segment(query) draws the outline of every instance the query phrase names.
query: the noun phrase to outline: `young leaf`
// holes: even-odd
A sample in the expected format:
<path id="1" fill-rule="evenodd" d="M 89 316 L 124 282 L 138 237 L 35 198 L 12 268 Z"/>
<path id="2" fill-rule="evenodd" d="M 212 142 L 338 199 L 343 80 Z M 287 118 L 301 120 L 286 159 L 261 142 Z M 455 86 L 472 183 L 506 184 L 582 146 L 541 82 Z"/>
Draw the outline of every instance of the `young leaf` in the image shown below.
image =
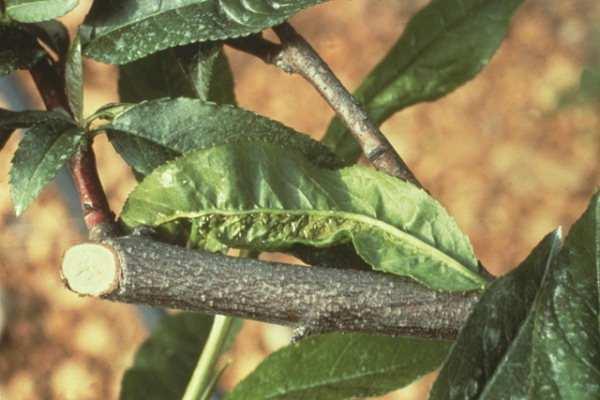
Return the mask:
<path id="1" fill-rule="evenodd" d="M 555 399 L 596 399 L 600 397 L 600 327 L 599 311 L 600 305 L 600 194 L 595 194 L 586 212 L 573 227 L 557 257 L 546 267 L 539 256 L 548 253 L 548 247 L 555 238 L 546 239 L 530 258 L 529 266 L 524 266 L 490 286 L 463 330 L 433 389 L 432 399 Z"/>
<path id="2" fill-rule="evenodd" d="M 214 43 L 191 44 L 183 47 L 168 49 L 120 67 L 119 88 L 121 102 L 134 103 L 168 97 L 174 98 L 179 97 L 197 98 L 221 104 L 235 104 L 235 97 L 233 87 L 233 76 L 227 59 L 222 51 L 222 46 Z"/>
<path id="3" fill-rule="evenodd" d="M 50 20 L 65 15 L 79 4 L 79 0 L 4 0 L 6 8 L 6 14 L 12 19 L 16 21 L 27 23 L 37 22 Z"/>
<path id="4" fill-rule="evenodd" d="M 112 123 L 105 127 L 110 133 L 111 140 L 123 158 L 137 171 L 145 175 L 149 173 L 158 166 L 180 154 L 193 150 L 227 143 L 242 142 L 268 142 L 297 149 L 316 163 L 327 166 L 339 166 L 338 160 L 325 146 L 279 123 L 243 109 L 228 105 L 220 105 L 196 99 L 180 98 L 176 99 L 162 99 L 140 103 L 128 109 L 113 119 Z M 140 140 L 158 145 L 167 152 L 161 155 L 161 148 L 151 154 L 158 158 L 151 157 L 133 144 Z"/>
<path id="5" fill-rule="evenodd" d="M 430 4 L 416 14 L 408 24 L 402 36 L 385 57 L 365 79 L 354 95 L 366 108 L 372 119 L 379 125 L 397 111 L 419 102 L 435 100 L 449 93 L 478 74 L 489 61 L 499 46 L 507 31 L 511 16 L 523 0 L 433 0 Z M 351 163 L 355 162 L 361 154 L 360 148 L 341 120 L 336 118 L 329 127 L 323 141 L 341 157 Z"/>
<path id="6" fill-rule="evenodd" d="M 70 108 L 77 121 L 81 123 L 83 120 L 83 103 L 84 99 L 83 86 L 84 73 L 83 68 L 83 63 L 81 51 L 81 44 L 79 34 L 77 34 L 74 39 L 68 52 L 65 68 L 65 76 L 67 96 Z"/>
<path id="7" fill-rule="evenodd" d="M 23 25 L 24 28 L 40 39 L 61 58 L 66 55 L 69 48 L 69 41 L 70 41 L 68 32 L 64 24 L 56 20 L 51 20 Z"/>
<path id="8" fill-rule="evenodd" d="M 198 246 L 217 251 L 224 247 L 247 248 L 263 251 L 288 249 L 295 244 L 325 247 L 351 242 L 358 254 L 376 270 L 411 277 L 433 289 L 453 291 L 480 289 L 485 285 L 484 279 L 477 274 L 477 262 L 468 239 L 442 207 L 425 192 L 408 183 L 374 170 L 359 166 L 338 170 L 320 169 L 296 151 L 267 143 L 238 143 L 192 152 L 154 171 L 130 195 L 121 217 L 128 227 L 140 225 L 158 226 L 177 220 L 193 220 L 198 228 Z"/>
<path id="9" fill-rule="evenodd" d="M 20 215 L 37 196 L 47 183 L 51 181 L 62 166 L 76 151 L 85 133 L 79 128 L 74 126 L 70 123 L 53 123 L 34 126 L 26 132 L 14 156 L 10 173 L 11 193 L 16 214 Z"/>
<path id="10" fill-rule="evenodd" d="M 95 2 L 83 25 L 88 32 L 84 51 L 86 55 L 107 63 L 118 64 L 127 63 L 164 49 L 181 45 L 197 42 L 213 41 L 249 35 L 279 24 L 301 10 L 320 3 L 326 0 L 168 0 L 104 0 Z"/>
<path id="11" fill-rule="evenodd" d="M 27 69 L 45 56 L 45 52 L 41 49 L 37 43 L 35 36 L 31 34 L 21 27 L 16 24 L 5 24 L 0 22 L 0 77 L 9 74 L 18 69 Z"/>
<path id="12" fill-rule="evenodd" d="M 544 282 L 545 277 L 560 248 L 560 232 L 556 231 L 548 235 L 516 270 L 492 283 L 482 296 L 462 330 L 431 392 L 431 400 L 448 399 L 492 399 L 503 398 L 503 393 L 520 398 L 517 394 L 526 395 L 524 381 L 528 374 L 528 362 L 533 324 L 533 311 L 535 299 Z M 483 396 L 484 391 L 489 397 Z"/>
<path id="13" fill-rule="evenodd" d="M 123 378 L 120 399 L 127 400 L 149 400 L 180 399 L 183 394 L 194 369 L 201 351 L 207 339 L 212 323 L 212 318 L 204 315 L 191 313 L 181 313 L 164 317 L 157 328 L 152 334 L 142 345 L 136 355 L 133 366 L 127 370 Z"/>
<path id="14" fill-rule="evenodd" d="M 450 346 L 449 342 L 407 338 L 336 333 L 312 337 L 284 348 L 272 354 L 262 363 L 225 398 L 229 400 L 264 399 L 298 400 L 302 399 L 321 400 L 337 400 L 380 395 L 405 386 L 437 368 L 443 361 Z"/>

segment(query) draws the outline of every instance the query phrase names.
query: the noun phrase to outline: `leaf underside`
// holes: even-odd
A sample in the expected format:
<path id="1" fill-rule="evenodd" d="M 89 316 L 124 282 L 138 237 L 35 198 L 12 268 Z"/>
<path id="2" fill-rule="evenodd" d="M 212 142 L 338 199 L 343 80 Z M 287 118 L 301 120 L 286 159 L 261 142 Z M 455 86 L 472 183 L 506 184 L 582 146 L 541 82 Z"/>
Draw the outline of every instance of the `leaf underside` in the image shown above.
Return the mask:
<path id="1" fill-rule="evenodd" d="M 85 21 L 86 39 L 85 54 L 100 61 L 115 64 L 122 64 L 133 61 L 167 48 L 198 42 L 212 41 L 249 35 L 279 24 L 301 10 L 320 3 L 326 0 L 171 0 L 167 1 L 155 0 L 104 0 L 95 2 Z"/>
<path id="2" fill-rule="evenodd" d="M 355 93 L 356 99 L 365 106 L 368 114 L 379 125 L 396 112 L 416 103 L 435 100 L 451 92 L 477 75 L 493 56 L 506 34 L 511 17 L 523 0 L 434 0 L 412 18 L 402 35 L 386 56 L 369 74 Z M 323 140 L 326 145 L 335 150 L 338 155 L 350 163 L 356 162 L 361 153 L 360 147 L 341 120 L 337 118 L 332 121 Z"/>
<path id="3" fill-rule="evenodd" d="M 297 244 L 319 247 L 352 244 L 360 257 L 377 270 L 411 277 L 435 289 L 453 291 L 481 289 L 485 283 L 477 273 L 477 262 L 467 237 L 460 231 L 455 222 L 438 203 L 423 191 L 410 184 L 376 171 L 358 166 L 337 170 L 319 168 L 294 151 L 270 144 L 262 143 L 258 145 L 245 143 L 220 146 L 192 152 L 157 169 L 140 184 L 129 197 L 121 217 L 128 227 L 140 225 L 158 226 L 175 221 L 192 220 L 198 232 L 197 246 L 209 250 L 222 250 L 227 247 L 255 249 L 261 251 L 283 251 Z"/>
<path id="4" fill-rule="evenodd" d="M 600 327 L 599 308 L 600 294 L 600 196 L 595 194 L 588 209 L 571 230 L 557 256 L 558 238 L 552 234 L 539 245 L 522 265 L 509 275 L 490 285 L 464 327 L 432 390 L 431 399 L 595 399 L 600 398 Z"/>
<path id="5" fill-rule="evenodd" d="M 72 44 L 68 52 L 65 70 L 66 91 L 70 108 L 77 120 L 81 122 L 83 121 L 84 92 L 84 77 L 83 62 L 81 50 L 81 44 L 79 35 L 77 34 L 74 39 Z"/>
<path id="6" fill-rule="evenodd" d="M 284 348 L 272 354 L 264 361 L 226 397 L 227 400 L 258 399 L 301 400 L 305 399 L 318 400 L 336 400 L 381 395 L 409 384 L 438 367 L 443 361 L 450 346 L 448 342 L 419 339 L 335 333 L 312 337 Z"/>

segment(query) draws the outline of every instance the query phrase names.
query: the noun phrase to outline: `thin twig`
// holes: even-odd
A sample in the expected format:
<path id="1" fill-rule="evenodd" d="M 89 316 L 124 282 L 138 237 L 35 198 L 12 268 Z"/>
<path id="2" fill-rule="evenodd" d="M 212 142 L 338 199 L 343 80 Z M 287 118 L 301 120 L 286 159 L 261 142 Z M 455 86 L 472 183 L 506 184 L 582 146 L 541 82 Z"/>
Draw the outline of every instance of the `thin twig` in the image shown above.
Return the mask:
<path id="1" fill-rule="evenodd" d="M 364 154 L 373 166 L 389 174 L 406 180 L 422 188 L 422 186 L 410 169 L 394 149 L 386 138 L 353 96 L 342 84 L 326 63 L 302 36 L 297 33 L 288 22 L 273 28 L 281 41 L 281 46 L 269 41 L 257 35 L 245 38 L 227 41 L 230 46 L 258 57 L 265 62 L 276 66 L 287 73 L 297 73 L 311 83 L 337 114 L 345 123 L 360 145 Z"/>
<path id="2" fill-rule="evenodd" d="M 91 147 L 91 142 L 86 140 L 70 162 L 70 170 L 76 187 L 79 193 L 85 222 L 89 232 L 90 238 L 95 240 L 114 235 L 117 231 L 114 215 L 111 210 L 98 175 L 94 153 Z M 64 80 L 60 75 L 57 66 L 46 56 L 33 66 L 30 72 L 47 109 L 49 110 L 62 109 L 72 115 L 66 95 Z"/>
<path id="3" fill-rule="evenodd" d="M 110 299 L 116 301 L 235 316 L 297 327 L 306 326 L 316 332 L 339 331 L 357 331 L 383 334 L 454 339 L 479 297 L 479 292 L 459 293 L 436 292 L 408 279 L 378 272 L 319 267 L 305 267 L 224 256 L 161 243 L 144 236 L 130 236 L 110 239 L 100 244 L 81 244 L 68 250 L 63 261 L 62 273 L 67 286 L 76 293 Z"/>

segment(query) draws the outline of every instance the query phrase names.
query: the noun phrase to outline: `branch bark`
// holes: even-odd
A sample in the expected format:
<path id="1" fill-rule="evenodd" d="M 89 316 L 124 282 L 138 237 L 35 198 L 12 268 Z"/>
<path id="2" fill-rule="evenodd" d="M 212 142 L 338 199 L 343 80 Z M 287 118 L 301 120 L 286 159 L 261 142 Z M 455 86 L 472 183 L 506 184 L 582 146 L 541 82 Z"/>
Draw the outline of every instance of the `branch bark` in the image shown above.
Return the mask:
<path id="1" fill-rule="evenodd" d="M 192 250 L 157 242 L 146 236 L 130 236 L 110 239 L 98 244 L 84 244 L 76 246 L 66 252 L 62 267 L 63 278 L 67 286 L 76 293 L 129 303 L 144 304 L 215 314 L 222 314 L 293 326 L 306 326 L 312 331 L 357 331 L 391 335 L 402 335 L 450 339 L 455 338 L 479 297 L 479 293 L 443 293 L 433 291 L 413 281 L 377 272 L 317 267 L 305 267 L 225 256 Z"/>
<path id="2" fill-rule="evenodd" d="M 420 187 L 421 184 L 366 112 L 342 84 L 326 63 L 302 36 L 297 33 L 288 22 L 273 28 L 281 41 L 281 45 L 277 45 L 259 36 L 254 36 L 227 41 L 230 46 L 258 57 L 265 62 L 276 66 L 287 73 L 297 73 L 314 86 L 321 95 L 344 122 L 357 140 L 370 163 L 375 167 L 389 174 L 408 181 Z"/>

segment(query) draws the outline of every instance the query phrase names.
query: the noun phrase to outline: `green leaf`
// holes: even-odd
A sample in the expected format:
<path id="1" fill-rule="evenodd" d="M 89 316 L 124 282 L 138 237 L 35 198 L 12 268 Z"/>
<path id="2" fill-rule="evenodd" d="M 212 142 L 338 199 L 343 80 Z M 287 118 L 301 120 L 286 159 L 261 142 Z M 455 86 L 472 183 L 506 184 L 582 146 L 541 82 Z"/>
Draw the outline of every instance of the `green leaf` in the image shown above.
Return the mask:
<path id="1" fill-rule="evenodd" d="M 78 0 L 5 0 L 6 14 L 13 20 L 26 23 L 37 22 L 49 20 L 62 16 L 66 14 L 77 6 L 79 2 Z"/>
<path id="2" fill-rule="evenodd" d="M 434 0 L 412 18 L 401 37 L 385 57 L 365 79 L 354 95 L 364 105 L 371 118 L 379 125 L 393 114 L 415 103 L 435 100 L 451 92 L 477 75 L 492 57 L 506 34 L 511 17 L 523 0 Z M 336 118 L 329 127 L 323 141 L 341 157 L 351 163 L 356 161 L 361 153 L 360 147 L 342 122 Z"/>
<path id="3" fill-rule="evenodd" d="M 69 48 L 69 43 L 70 41 L 68 32 L 64 24 L 56 20 L 50 20 L 41 22 L 23 25 L 24 28 L 40 39 L 62 59 L 66 55 Z"/>
<path id="4" fill-rule="evenodd" d="M 600 399 L 600 317 L 600 196 L 595 194 L 588 209 L 571 230 L 557 257 L 551 257 L 556 247 L 556 237 L 547 238 L 534 252 L 522 266 L 508 276 L 491 285 L 480 301 L 463 330 L 432 391 L 432 400 L 447 399 Z M 543 257 L 552 259 L 549 267 Z"/>
<path id="5" fill-rule="evenodd" d="M 125 400 L 149 400 L 180 399 L 182 396 L 206 341 L 212 324 L 212 317 L 193 313 L 180 313 L 164 317 L 157 328 L 152 334 L 142 345 L 136 354 L 133 366 L 126 371 L 122 383 L 120 399 Z"/>
<path id="6" fill-rule="evenodd" d="M 312 337 L 284 348 L 272 354 L 251 374 L 236 387 L 226 398 L 227 400 L 264 399 L 287 399 L 336 400 L 380 395 L 405 386 L 437 368 L 443 361 L 450 346 L 448 342 L 407 338 L 335 333 Z"/>
<path id="7" fill-rule="evenodd" d="M 77 121 L 81 123 L 83 121 L 84 89 L 83 85 L 84 75 L 80 37 L 78 33 L 74 39 L 68 52 L 65 68 L 65 76 L 67 96 L 70 108 Z"/>
<path id="8" fill-rule="evenodd" d="M 38 124 L 51 123 L 72 123 L 71 119 L 65 114 L 59 112 L 35 111 L 11 111 L 0 108 L 0 150 L 3 148 L 15 129 L 24 128 L 29 128 Z"/>
<path id="9" fill-rule="evenodd" d="M 214 43 L 203 43 L 168 49 L 120 67 L 119 92 L 121 101 L 131 103 L 168 97 L 174 98 L 181 97 L 198 98 L 202 100 L 225 104 L 234 104 L 233 77 L 229 64 L 222 50 L 222 46 Z"/>
<path id="10" fill-rule="evenodd" d="M 38 195 L 47 183 L 51 181 L 62 166 L 77 150 L 81 141 L 85 135 L 84 131 L 70 123 L 55 123 L 34 126 L 26 132 L 14 156 L 10 173 L 11 193 L 16 213 L 19 216 Z"/>
<path id="11" fill-rule="evenodd" d="M 560 230 L 548 235 L 516 270 L 492 283 L 482 296 L 462 330 L 430 394 L 430 400 L 449 399 L 478 399 L 519 398 L 526 395 L 524 381 L 528 374 L 529 365 L 526 361 L 530 350 L 534 302 L 546 275 L 560 248 Z M 486 398 L 481 393 L 486 393 Z"/>
<path id="12" fill-rule="evenodd" d="M 246 142 L 273 143 L 297 149 L 319 165 L 334 166 L 340 165 L 334 155 L 323 145 L 279 123 L 256 114 L 230 105 L 220 105 L 196 99 L 180 98 L 176 99 L 162 99 L 140 103 L 128 109 L 113 119 L 112 123 L 104 127 L 110 131 L 111 140 L 123 158 L 137 171 L 145 175 L 168 160 L 189 151 L 227 143 Z M 154 152 L 145 144 L 149 142 L 154 144 Z"/>
<path id="13" fill-rule="evenodd" d="M 86 55 L 107 63 L 118 64 L 127 63 L 164 49 L 196 42 L 213 41 L 249 35 L 279 24 L 303 9 L 320 3 L 326 0 L 168 0 L 104 0 L 95 2 L 83 25 L 88 32 L 84 51 Z"/>
<path id="14" fill-rule="evenodd" d="M 0 23 L 0 77 L 9 74 L 18 69 L 26 69 L 32 66 L 39 60 L 45 56 L 45 52 L 41 49 L 37 43 L 35 36 L 16 24 L 4 24 Z"/>
<path id="15" fill-rule="evenodd" d="M 338 170 L 320 169 L 296 151 L 267 143 L 239 143 L 192 152 L 154 171 L 130 195 L 121 217 L 128 227 L 140 225 L 158 226 L 177 220 L 193 220 L 198 228 L 198 247 L 219 251 L 222 247 L 249 248 L 262 251 L 285 250 L 295 244 L 323 247 L 351 243 L 359 255 L 376 270 L 411 277 L 434 289 L 453 291 L 480 289 L 485 285 L 484 279 L 477 274 L 477 262 L 468 239 L 442 207 L 424 191 L 408 183 L 380 172 L 358 166 Z"/>

